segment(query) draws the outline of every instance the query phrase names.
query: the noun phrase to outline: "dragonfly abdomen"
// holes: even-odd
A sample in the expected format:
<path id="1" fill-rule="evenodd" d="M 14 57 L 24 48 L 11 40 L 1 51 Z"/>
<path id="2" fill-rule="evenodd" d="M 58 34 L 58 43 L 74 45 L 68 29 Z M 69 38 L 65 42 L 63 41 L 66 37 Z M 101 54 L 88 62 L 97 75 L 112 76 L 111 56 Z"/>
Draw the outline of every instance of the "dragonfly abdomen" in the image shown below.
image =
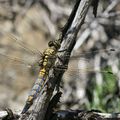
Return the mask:
<path id="1" fill-rule="evenodd" d="M 38 78 L 35 83 L 32 89 L 29 94 L 28 99 L 27 99 L 25 107 L 23 109 L 22 114 L 26 113 L 29 108 L 30 108 L 33 103 L 33 102 L 36 98 L 38 94 L 39 94 L 43 87 L 45 82 L 45 80 L 44 82 L 45 78 L 40 78 L 42 79 Z"/>
<path id="2" fill-rule="evenodd" d="M 45 83 L 46 79 L 47 78 L 40 78 L 42 79 L 38 78 L 35 83 L 29 95 L 34 96 L 34 100 L 37 96 L 37 94 L 39 94 L 43 87 Z"/>

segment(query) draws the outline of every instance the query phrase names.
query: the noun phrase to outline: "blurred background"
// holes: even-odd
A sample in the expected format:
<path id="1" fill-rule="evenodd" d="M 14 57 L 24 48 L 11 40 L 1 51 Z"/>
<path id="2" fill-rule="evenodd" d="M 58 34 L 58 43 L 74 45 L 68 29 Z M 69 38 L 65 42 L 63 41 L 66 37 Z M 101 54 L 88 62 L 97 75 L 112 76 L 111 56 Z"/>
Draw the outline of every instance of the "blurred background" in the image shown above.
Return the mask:
<path id="1" fill-rule="evenodd" d="M 58 39 L 63 27 L 67 20 L 76 0 L 10 0 L 0 0 L 0 109 L 8 107 L 15 111 L 20 111 L 24 105 L 29 92 L 37 77 L 38 72 L 39 68 L 35 63 L 40 59 L 40 55 L 38 51 L 43 52 L 47 45 L 50 40 Z M 93 10 L 92 5 L 90 8 L 86 17 L 84 24 L 79 32 L 77 39 L 77 43 L 74 48 L 70 62 L 68 71 L 66 71 L 61 84 L 62 86 L 61 91 L 62 89 L 63 94 L 61 98 L 61 103 L 59 103 L 59 109 L 96 109 L 101 110 L 105 112 L 118 112 L 120 107 L 120 74 L 119 70 L 120 66 L 119 54 L 120 48 L 120 4 L 119 0 L 100 0 L 98 8 L 98 14 L 96 19 L 93 14 Z M 30 64 L 33 67 L 29 67 Z"/>

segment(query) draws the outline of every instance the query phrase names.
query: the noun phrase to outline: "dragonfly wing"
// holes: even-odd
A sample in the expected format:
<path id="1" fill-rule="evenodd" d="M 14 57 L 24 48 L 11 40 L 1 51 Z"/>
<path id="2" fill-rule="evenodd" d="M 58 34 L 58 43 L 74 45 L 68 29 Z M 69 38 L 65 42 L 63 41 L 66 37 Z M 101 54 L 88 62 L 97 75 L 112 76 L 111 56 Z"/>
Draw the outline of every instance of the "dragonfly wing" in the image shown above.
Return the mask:
<path id="1" fill-rule="evenodd" d="M 39 55 L 39 57 L 43 55 L 42 54 L 37 48 L 32 48 L 34 47 L 27 44 L 27 46 L 25 42 L 24 42 L 19 38 L 12 34 L 11 34 L 6 35 L 10 38 L 9 39 L 13 40 L 15 42 L 19 45 L 21 46 L 19 47 L 21 47 L 28 52 L 33 55 Z"/>
<path id="2" fill-rule="evenodd" d="M 8 36 L 2 36 L 0 42 L 0 88 L 4 86 L 5 89 L 9 89 L 9 88 L 13 90 L 11 93 L 12 94 L 14 94 L 15 100 L 21 94 L 25 94 L 24 92 L 29 92 L 28 91 L 28 89 L 30 89 L 36 78 L 35 73 L 36 75 L 35 70 L 37 73 L 39 68 L 38 63 L 39 59 L 40 59 L 38 54 L 31 54 L 32 53 L 27 51 L 13 40 L 9 39 Z M 28 94 L 26 93 L 25 98 Z M 33 74 L 33 70 L 34 68 L 34 72 Z M 0 93 L 0 94 L 4 95 L 1 93 Z M 32 67 L 32 71 L 31 69 Z M 36 70 L 37 67 L 37 71 Z M 5 94 L 6 96 L 6 93 Z M 25 102 L 25 99 L 24 100 Z"/>
<path id="3" fill-rule="evenodd" d="M 12 61 L 13 61 L 14 64 L 21 64 L 26 66 L 30 66 L 34 64 L 34 63 L 38 63 L 39 61 L 42 57 L 42 55 L 40 51 L 31 47 L 27 44 L 15 36 L 11 34 L 6 34 L 8 35 L 3 35 L 3 39 L 1 39 L 0 46 L 0 52 L 1 50 L 0 54 L 2 58 L 3 56 L 5 59 L 5 57 Z M 13 57 L 10 57 L 11 56 Z"/>
<path id="4" fill-rule="evenodd" d="M 3 53 L 0 53 L 0 57 L 1 61 L 5 61 L 3 60 L 8 59 L 8 62 L 9 60 L 12 64 L 17 65 L 23 65 L 27 67 L 31 67 L 33 65 L 29 63 L 28 62 L 23 60 L 19 58 L 10 56 Z"/>
<path id="5" fill-rule="evenodd" d="M 14 49 L 18 51 L 23 51 L 21 52 L 25 51 L 23 52 L 29 54 L 33 56 L 38 56 L 40 59 L 42 57 L 42 53 L 36 48 L 35 48 L 29 44 L 25 42 L 26 41 L 21 38 L 21 37 L 11 34 L 13 33 L 4 33 L 2 34 L 3 38 L 3 41 L 2 39 L 0 43 L 1 47 L 7 47 L 8 50 L 8 48 L 11 49 L 9 48 Z"/>
<path id="6" fill-rule="evenodd" d="M 113 73 L 106 68 L 111 67 L 113 70 L 113 65 L 115 65 L 115 61 L 116 57 L 117 57 L 119 56 L 115 56 L 119 53 L 119 49 L 115 49 L 111 48 L 109 49 L 103 49 L 90 52 L 85 52 L 85 54 L 83 54 L 75 55 L 71 56 L 68 66 L 68 70 L 66 72 L 65 76 L 69 77 L 72 76 L 72 79 L 75 79 L 82 76 L 85 76 L 90 73 L 95 73 L 93 74 L 102 73 L 100 74 L 104 73 L 109 74 L 109 73 L 111 74 Z M 58 70 L 66 69 L 66 67 L 62 67 L 57 69 L 60 69 Z M 68 57 L 69 60 L 69 56 L 64 56 L 67 57 Z"/>
<path id="7" fill-rule="evenodd" d="M 75 59 L 75 60 L 83 57 L 84 59 L 87 58 L 87 59 L 92 57 L 93 56 L 97 55 L 95 54 L 105 55 L 105 54 L 109 56 L 110 56 L 114 55 L 120 51 L 120 49 L 111 48 L 107 49 L 101 49 L 90 51 L 84 52 L 83 50 L 83 53 L 78 53 L 80 52 L 75 53 L 77 52 L 74 53 L 74 51 L 70 56 L 69 53 L 67 53 L 69 54 L 62 57 L 61 55 L 61 59 L 63 58 L 66 59 L 64 58 L 68 59 L 73 60 Z"/>

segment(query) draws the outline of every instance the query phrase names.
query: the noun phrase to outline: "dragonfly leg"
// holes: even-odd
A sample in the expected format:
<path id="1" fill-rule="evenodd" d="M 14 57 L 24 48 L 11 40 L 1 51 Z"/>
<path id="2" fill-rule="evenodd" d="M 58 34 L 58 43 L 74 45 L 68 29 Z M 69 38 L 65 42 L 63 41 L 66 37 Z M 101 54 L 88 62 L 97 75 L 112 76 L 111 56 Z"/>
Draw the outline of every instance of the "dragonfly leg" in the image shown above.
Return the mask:
<path id="1" fill-rule="evenodd" d="M 61 59 L 58 55 L 57 58 L 61 61 L 59 62 L 63 63 L 62 57 Z"/>
<path id="2" fill-rule="evenodd" d="M 64 71 L 67 70 L 68 66 L 69 65 L 66 65 L 62 66 L 64 65 L 60 65 L 56 67 L 53 68 L 56 70 Z"/>
<path id="3" fill-rule="evenodd" d="M 58 56 L 57 57 L 62 64 L 65 63 L 63 61 L 65 60 L 62 60 L 67 58 L 64 58 L 62 56 L 62 58 Z"/>
<path id="4" fill-rule="evenodd" d="M 63 52 L 68 50 L 66 49 L 62 49 L 64 50 L 60 50 L 57 52 Z"/>
<path id="5" fill-rule="evenodd" d="M 58 56 L 57 54 L 57 58 L 61 61 L 59 62 L 64 63 L 63 61 L 68 60 L 70 57 L 70 55 L 68 51 L 67 56 L 63 57 L 65 56 Z"/>

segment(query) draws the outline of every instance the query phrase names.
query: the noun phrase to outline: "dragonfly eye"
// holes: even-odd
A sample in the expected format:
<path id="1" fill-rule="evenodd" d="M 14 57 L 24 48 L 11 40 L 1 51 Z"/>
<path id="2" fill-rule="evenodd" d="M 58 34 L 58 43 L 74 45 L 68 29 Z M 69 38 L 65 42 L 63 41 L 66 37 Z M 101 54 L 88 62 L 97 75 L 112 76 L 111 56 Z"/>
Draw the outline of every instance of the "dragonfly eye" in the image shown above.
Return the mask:
<path id="1" fill-rule="evenodd" d="M 48 45 L 50 46 L 48 47 L 52 47 L 53 46 L 57 49 L 61 48 L 60 47 L 60 42 L 56 40 L 52 41 L 49 41 Z"/>

